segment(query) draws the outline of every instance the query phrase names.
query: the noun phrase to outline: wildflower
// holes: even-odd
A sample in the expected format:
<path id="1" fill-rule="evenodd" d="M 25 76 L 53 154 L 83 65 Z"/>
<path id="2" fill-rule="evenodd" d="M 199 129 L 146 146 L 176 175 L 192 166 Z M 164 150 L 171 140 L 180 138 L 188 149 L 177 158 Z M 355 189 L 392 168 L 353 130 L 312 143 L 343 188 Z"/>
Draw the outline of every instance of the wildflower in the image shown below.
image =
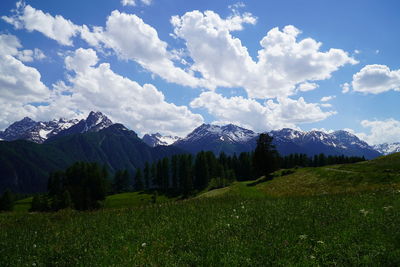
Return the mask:
<path id="1" fill-rule="evenodd" d="M 146 243 L 142 243 L 141 245 L 142 247 L 146 247 L 148 245 Z"/>
<path id="2" fill-rule="evenodd" d="M 33 244 L 33 248 L 36 248 L 37 247 L 36 244 Z"/>
<path id="3" fill-rule="evenodd" d="M 243 204 L 241 208 L 244 209 L 245 208 Z"/>
<path id="4" fill-rule="evenodd" d="M 386 211 L 388 211 L 388 210 L 393 208 L 393 206 L 387 206 L 382 208 Z"/>
<path id="5" fill-rule="evenodd" d="M 235 216 L 237 220 L 238 218 L 239 220 L 239 216 Z"/>
<path id="6" fill-rule="evenodd" d="M 369 213 L 370 213 L 368 210 L 362 209 L 361 208 L 360 213 L 361 213 L 365 216 Z"/>
<path id="7" fill-rule="evenodd" d="M 35 261 L 33 264 L 32 262 L 32 266 L 36 266 L 36 265 Z"/>
<path id="8" fill-rule="evenodd" d="M 303 234 L 298 237 L 303 240 L 307 238 L 308 236 L 305 234 Z"/>
<path id="9" fill-rule="evenodd" d="M 233 209 L 233 212 L 236 212 L 236 209 Z"/>
<path id="10" fill-rule="evenodd" d="M 230 224 L 227 224 L 228 227 L 230 227 Z"/>
<path id="11" fill-rule="evenodd" d="M 324 244 L 324 241 L 318 240 L 320 241 L 317 241 L 318 244 Z"/>
<path id="12" fill-rule="evenodd" d="M 310 256 L 311 259 L 315 259 L 316 257 L 313 255 Z"/>

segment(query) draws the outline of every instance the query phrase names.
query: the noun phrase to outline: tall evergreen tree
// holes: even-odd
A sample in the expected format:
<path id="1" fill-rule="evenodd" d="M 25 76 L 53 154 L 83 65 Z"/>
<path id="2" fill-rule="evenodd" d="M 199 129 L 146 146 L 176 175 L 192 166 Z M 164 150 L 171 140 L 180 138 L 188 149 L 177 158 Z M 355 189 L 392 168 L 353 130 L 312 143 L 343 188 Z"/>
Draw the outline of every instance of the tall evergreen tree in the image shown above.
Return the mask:
<path id="1" fill-rule="evenodd" d="M 260 134 L 260 135 L 257 141 L 257 145 L 255 151 L 254 150 L 253 162 L 256 176 L 261 176 L 263 175 L 267 176 L 271 173 L 279 168 L 278 163 L 279 165 L 279 155 L 273 144 L 272 145 L 273 138 L 267 134 Z"/>
<path id="2" fill-rule="evenodd" d="M 149 189 L 150 187 L 150 166 L 148 162 L 146 162 L 145 165 L 143 172 L 144 174 L 144 183 L 145 189 Z"/>
<path id="3" fill-rule="evenodd" d="M 170 173 L 169 159 L 166 156 L 162 161 L 162 189 L 165 191 L 167 191 L 169 187 Z"/>
<path id="4" fill-rule="evenodd" d="M 6 190 L 5 190 L 3 194 L 0 198 L 0 211 L 12 211 L 14 207 L 14 196 L 10 190 L 8 189 Z"/>
<path id="5" fill-rule="evenodd" d="M 143 181 L 143 176 L 140 168 L 138 168 L 136 172 L 135 179 L 135 185 L 134 187 L 136 191 L 140 191 L 143 190 L 144 186 Z"/>
<path id="6" fill-rule="evenodd" d="M 176 155 L 174 155 L 171 160 L 171 173 L 172 187 L 174 190 L 178 189 L 178 156 Z"/>

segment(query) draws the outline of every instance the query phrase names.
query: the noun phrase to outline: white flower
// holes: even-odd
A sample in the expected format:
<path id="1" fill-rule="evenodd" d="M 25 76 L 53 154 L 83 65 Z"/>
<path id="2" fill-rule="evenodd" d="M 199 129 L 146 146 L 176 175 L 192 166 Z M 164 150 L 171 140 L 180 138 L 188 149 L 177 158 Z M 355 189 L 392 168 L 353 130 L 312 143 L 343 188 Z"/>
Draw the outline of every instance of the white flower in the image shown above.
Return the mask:
<path id="1" fill-rule="evenodd" d="M 388 211 L 388 210 L 393 208 L 393 206 L 387 206 L 382 208 L 386 211 Z"/>
<path id="2" fill-rule="evenodd" d="M 142 243 L 141 245 L 142 247 L 146 247 L 148 245 L 146 243 Z"/>
<path id="3" fill-rule="evenodd" d="M 33 248 L 36 248 L 37 247 L 36 244 L 33 244 Z"/>
<path id="4" fill-rule="evenodd" d="M 320 241 L 317 241 L 318 244 L 324 244 L 324 241 L 318 240 Z"/>
<path id="5" fill-rule="evenodd" d="M 233 209 L 233 212 L 236 212 L 236 209 Z"/>
<path id="6" fill-rule="evenodd" d="M 36 263 L 32 263 L 32 266 L 36 266 Z"/>
<path id="7" fill-rule="evenodd" d="M 311 259 L 315 259 L 316 257 L 312 255 L 310 257 Z"/>
<path id="8" fill-rule="evenodd" d="M 365 216 L 369 213 L 370 213 L 368 210 L 362 209 L 361 208 L 360 213 L 361 213 Z"/>
<path id="9" fill-rule="evenodd" d="M 239 216 L 236 216 L 236 219 L 239 219 Z"/>
<path id="10" fill-rule="evenodd" d="M 246 207 L 242 206 L 242 210 L 243 209 Z"/>
<path id="11" fill-rule="evenodd" d="M 307 238 L 308 236 L 305 234 L 301 235 L 298 237 L 303 240 Z"/>

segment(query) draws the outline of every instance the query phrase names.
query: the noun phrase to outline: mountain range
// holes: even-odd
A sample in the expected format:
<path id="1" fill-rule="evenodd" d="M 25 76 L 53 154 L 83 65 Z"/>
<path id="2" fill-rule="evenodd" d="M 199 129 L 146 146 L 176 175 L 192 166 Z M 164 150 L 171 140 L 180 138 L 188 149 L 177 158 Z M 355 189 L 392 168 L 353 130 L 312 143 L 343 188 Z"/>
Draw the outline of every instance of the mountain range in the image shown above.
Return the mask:
<path id="1" fill-rule="evenodd" d="M 259 134 L 247 129 L 231 124 L 221 126 L 217 125 L 203 124 L 195 129 L 184 138 L 173 136 L 163 136 L 159 134 L 145 134 L 142 139 L 133 131 L 128 129 L 122 124 L 114 123 L 105 115 L 100 112 L 91 112 L 86 119 L 79 120 L 75 119 L 71 120 L 61 119 L 44 122 L 36 122 L 29 118 L 25 118 L 12 124 L 0 134 L 0 139 L 5 140 L 0 142 L 0 192 L 6 188 L 19 192 L 37 192 L 45 190 L 49 172 L 64 169 L 76 161 L 98 162 L 107 166 L 111 173 L 121 169 L 128 169 L 132 176 L 137 168 L 142 168 L 146 162 L 151 162 L 165 157 L 188 152 L 193 153 L 210 150 L 217 154 L 224 152 L 231 155 L 254 150 Z M 320 131 L 312 131 L 308 132 L 286 128 L 268 132 L 281 155 L 286 155 L 294 153 L 303 153 L 311 156 L 322 153 L 329 155 L 362 156 L 371 159 L 381 155 L 400 151 L 400 143 L 386 144 L 372 147 L 351 133 L 342 130 L 331 133 L 327 133 Z"/>
<path id="2" fill-rule="evenodd" d="M 311 156 L 322 153 L 329 155 L 362 156 L 371 159 L 380 156 L 381 153 L 354 135 L 346 131 L 341 130 L 331 133 L 327 133 L 320 131 L 312 131 L 306 132 L 285 128 L 283 129 L 266 132 L 274 138 L 273 142 L 277 149 L 281 155 L 287 155 L 295 153 L 302 153 Z M 259 134 L 247 129 L 231 124 L 223 126 L 203 124 L 196 129 L 184 138 L 178 139 L 172 145 L 192 153 L 196 153 L 202 150 L 208 150 L 212 151 L 216 154 L 223 152 L 229 154 L 252 151 L 255 148 L 257 139 Z M 158 144 L 163 145 L 161 141 L 163 137 L 159 134 L 152 136 L 151 142 L 146 135 L 142 140 L 152 147 Z"/>

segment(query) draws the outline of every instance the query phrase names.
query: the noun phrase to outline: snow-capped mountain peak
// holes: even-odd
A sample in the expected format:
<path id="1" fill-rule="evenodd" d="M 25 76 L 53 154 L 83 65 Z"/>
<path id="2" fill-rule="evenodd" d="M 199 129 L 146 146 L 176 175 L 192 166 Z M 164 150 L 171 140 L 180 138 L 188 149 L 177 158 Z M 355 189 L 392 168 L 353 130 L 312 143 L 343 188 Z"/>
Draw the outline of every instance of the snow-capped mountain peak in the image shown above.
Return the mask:
<path id="1" fill-rule="evenodd" d="M 393 143 L 386 143 L 375 145 L 372 147 L 384 155 L 386 155 L 394 153 L 400 152 L 400 142 L 397 142 Z"/>
<path id="2" fill-rule="evenodd" d="M 82 132 L 92 131 L 96 131 L 95 132 L 108 127 L 112 125 L 113 123 L 107 116 L 100 112 L 97 112 L 91 111 L 85 121 L 85 126 Z"/>
<path id="3" fill-rule="evenodd" d="M 202 139 L 207 138 L 229 142 L 235 143 L 233 142 L 241 143 L 245 142 L 253 138 L 258 135 L 256 133 L 250 130 L 231 124 L 226 125 L 222 126 L 209 124 L 203 124 L 198 127 L 182 140 L 186 142 L 191 142 Z"/>
<path id="4" fill-rule="evenodd" d="M 182 138 L 178 137 L 179 136 L 173 136 L 167 135 L 169 136 L 164 136 L 159 133 L 155 133 L 157 134 L 145 134 L 142 139 L 146 144 L 152 147 L 158 146 L 159 145 L 166 146 L 171 145 Z"/>
<path id="5" fill-rule="evenodd" d="M 0 138 L 6 141 L 11 141 L 20 139 L 32 141 L 38 143 L 42 143 L 48 139 L 60 134 L 61 135 L 65 135 L 75 133 L 81 133 L 91 131 L 98 131 L 107 127 L 113 124 L 105 115 L 100 112 L 90 112 L 89 116 L 84 120 L 73 119 L 69 120 L 64 118 L 56 119 L 49 121 L 41 121 L 37 122 L 27 117 L 10 125 L 4 132 L 0 132 Z"/>
<path id="6" fill-rule="evenodd" d="M 78 123 L 78 119 L 66 120 L 64 119 L 48 121 L 41 121 L 37 122 L 25 116 L 22 120 L 15 122 L 8 127 L 4 132 L 0 132 L 0 138 L 7 141 L 11 141 L 20 139 L 32 141 L 38 143 L 42 143 L 49 138 L 56 135 L 61 131 L 70 127 Z"/>

